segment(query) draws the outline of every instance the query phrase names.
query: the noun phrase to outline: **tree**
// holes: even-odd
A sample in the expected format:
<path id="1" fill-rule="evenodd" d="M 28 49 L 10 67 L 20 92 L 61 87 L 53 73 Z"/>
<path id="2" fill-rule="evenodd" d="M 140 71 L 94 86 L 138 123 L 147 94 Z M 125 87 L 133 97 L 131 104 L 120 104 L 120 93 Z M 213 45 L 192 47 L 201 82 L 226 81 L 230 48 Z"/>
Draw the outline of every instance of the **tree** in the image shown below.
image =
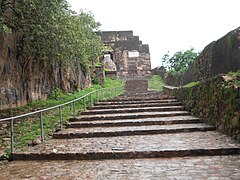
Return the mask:
<path id="1" fill-rule="evenodd" d="M 163 65 L 169 72 L 174 74 L 178 73 L 182 73 L 186 71 L 190 64 L 196 59 L 199 54 L 200 53 L 195 52 L 194 48 L 191 48 L 191 49 L 183 51 L 179 51 L 175 53 L 171 58 L 168 51 L 162 58 Z"/>
<path id="2" fill-rule="evenodd" d="M 79 61 L 85 71 L 89 71 L 89 66 L 95 61 L 100 54 L 103 48 L 103 44 L 95 32 L 99 28 L 100 23 L 96 22 L 92 14 L 88 12 L 81 11 L 77 13 L 71 10 L 69 5 L 66 0 L 10 0 L 2 0 L 0 8 L 4 10 L 0 12 L 1 15 L 0 22 L 1 31 L 8 28 L 15 34 L 17 33 L 20 37 L 17 43 L 18 45 L 18 53 L 21 60 L 21 66 L 25 67 L 29 60 L 46 61 L 58 61 L 62 63 L 66 63 L 70 61 Z M 12 15 L 8 15 L 11 10 Z"/>

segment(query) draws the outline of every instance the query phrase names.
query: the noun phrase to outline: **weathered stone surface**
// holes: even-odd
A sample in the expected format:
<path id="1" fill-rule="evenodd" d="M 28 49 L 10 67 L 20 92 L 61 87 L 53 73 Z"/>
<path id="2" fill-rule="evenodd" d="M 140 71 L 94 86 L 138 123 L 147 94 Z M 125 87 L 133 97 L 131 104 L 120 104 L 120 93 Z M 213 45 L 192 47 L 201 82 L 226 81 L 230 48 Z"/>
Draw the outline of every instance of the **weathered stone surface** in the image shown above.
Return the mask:
<path id="1" fill-rule="evenodd" d="M 161 67 L 157 67 L 151 70 L 151 74 L 154 75 L 159 75 L 163 80 L 165 77 L 166 70 L 162 65 Z"/>
<path id="2" fill-rule="evenodd" d="M 236 177 L 240 174 L 239 169 L 239 164 L 240 144 L 231 139 L 227 136 L 218 132 L 212 130 L 216 128 L 202 123 L 200 119 L 194 117 L 181 114 L 183 111 L 177 112 L 160 112 L 163 113 L 167 113 L 169 117 L 153 118 L 140 118 L 141 116 L 145 117 L 146 112 L 133 112 L 125 114 L 121 114 L 121 118 L 117 119 L 118 114 L 102 114 L 107 117 L 111 117 L 111 120 L 92 120 L 96 117 L 101 117 L 101 115 L 86 115 L 82 116 L 85 121 L 73 122 L 69 124 L 83 124 L 87 125 L 92 124 L 87 128 L 82 127 L 77 129 L 69 128 L 63 131 L 53 134 L 55 138 L 71 138 L 69 139 L 53 139 L 36 146 L 28 148 L 24 151 L 18 151 L 14 152 L 12 158 L 15 160 L 40 160 L 38 161 L 16 161 L 12 163 L 3 165 L 0 169 L 0 176 L 5 176 L 13 178 L 18 177 L 35 178 L 55 178 L 57 177 L 74 179 L 81 177 L 85 179 L 154 179 L 180 178 L 185 179 L 191 178 L 196 179 L 217 178 Z M 151 101 L 149 97 L 143 100 L 135 95 L 131 98 L 129 94 L 121 97 L 127 101 L 120 101 L 126 103 L 130 99 L 138 99 L 135 103 L 129 105 L 137 105 L 142 102 Z M 162 98 L 161 102 L 165 104 L 176 102 L 175 98 L 170 100 Z M 28 167 L 27 171 L 14 171 L 10 174 L 13 169 Z M 137 115 L 138 119 L 127 119 L 126 117 Z M 150 112 L 151 115 L 158 114 L 159 112 Z M 35 168 L 39 167 L 40 168 L 35 174 Z M 110 101 L 110 103 L 117 103 L 117 101 Z M 80 161 L 70 161 L 72 160 L 82 160 Z M 33 171 L 28 171 L 31 167 Z M 166 108 L 167 106 L 159 106 Z M 41 170 L 46 168 L 46 171 Z M 65 177 L 65 172 L 68 172 Z M 152 158 L 150 160 L 145 158 Z"/>
<path id="3" fill-rule="evenodd" d="M 113 62 L 113 63 L 110 64 L 116 64 L 116 69 L 119 76 L 123 78 L 125 77 L 140 76 L 149 76 L 151 72 L 151 66 L 149 49 L 148 45 L 144 44 L 140 41 L 138 36 L 134 36 L 132 31 L 104 31 L 97 34 L 101 37 L 102 41 L 106 46 L 110 46 L 113 50 L 109 52 L 106 52 Z M 110 69 L 114 69 L 114 65 L 106 65 L 106 67 L 110 67 Z M 135 55 L 132 56 L 131 53 Z M 104 62 L 104 58 L 102 58 L 103 60 Z"/>
<path id="4" fill-rule="evenodd" d="M 164 87 L 164 91 L 172 94 L 176 96 L 182 102 L 186 109 L 191 111 L 195 115 L 204 119 L 206 123 L 216 126 L 219 131 L 227 134 L 231 136 L 235 139 L 239 141 L 240 139 L 240 131 L 239 133 L 240 125 L 240 100 L 240 91 L 239 82 L 236 77 L 232 78 L 226 78 L 226 76 L 221 76 L 213 78 L 207 80 L 196 85 L 192 87 L 184 87 L 172 89 L 168 87 Z"/>
<path id="5" fill-rule="evenodd" d="M 125 84 L 125 89 L 127 93 L 141 93 L 148 92 L 148 80 L 146 79 L 128 79 Z"/>
<path id="6" fill-rule="evenodd" d="M 75 129 L 71 128 L 65 130 L 54 134 L 53 138 L 57 139 L 78 138 L 100 137 L 109 137 L 120 136 L 141 135 L 161 134 L 174 133 L 188 132 L 201 131 L 208 131 L 215 130 L 216 128 L 212 126 L 210 126 L 202 123 L 196 124 L 198 123 L 194 124 L 183 124 L 161 125 L 156 125 L 140 126 L 118 127 L 96 127 Z"/>
<path id="7" fill-rule="evenodd" d="M 155 100 L 153 99 L 144 99 L 146 100 L 142 99 L 122 99 L 121 101 L 117 100 L 101 101 L 95 104 L 96 105 L 100 106 L 105 105 L 124 105 L 135 104 L 133 105 L 140 104 L 145 104 L 160 103 L 158 104 L 162 103 L 175 102 L 180 102 L 175 99 L 158 99 L 160 100 L 156 99 Z"/>
<path id="8" fill-rule="evenodd" d="M 0 166 L 0 179 L 4 180 L 21 179 L 80 179 L 84 180 L 89 179 L 119 179 L 123 180 L 130 179 L 168 179 L 191 180 L 216 179 L 222 179 L 226 180 L 231 179 L 235 180 L 239 179 L 240 173 L 240 156 L 201 156 L 197 157 L 170 158 L 158 159 L 147 159 L 113 160 L 89 161 L 42 161 L 38 162 L 28 161 L 24 161 L 12 162 L 2 166 Z"/>
<path id="9" fill-rule="evenodd" d="M 172 102 L 168 103 L 149 103 L 133 104 L 127 104 L 111 105 L 97 105 L 95 104 L 92 108 L 91 106 L 90 110 L 104 109 L 108 109 L 125 108 L 129 108 L 146 107 L 156 107 L 173 106 L 180 106 L 181 104 L 181 102 Z"/>
<path id="10" fill-rule="evenodd" d="M 174 116 L 172 117 L 153 118 L 135 119 L 129 119 L 111 120 L 91 121 L 85 121 L 73 122 L 66 124 L 66 127 L 69 128 L 75 128 L 94 127 L 108 127 L 125 126 L 123 127 L 131 126 L 135 126 L 154 125 L 167 125 L 171 124 L 196 123 L 201 123 L 202 121 L 201 119 L 193 117 L 193 116 Z"/>
<path id="11" fill-rule="evenodd" d="M 81 160 L 88 159 L 101 159 L 136 158 L 171 157 L 203 155 L 237 154 L 240 154 L 240 145 L 225 135 L 219 133 L 214 131 L 210 131 L 206 132 L 197 132 L 173 134 L 149 135 L 122 136 L 116 137 L 102 137 L 94 138 L 72 139 L 54 139 L 34 147 L 31 147 L 23 152 L 15 152 L 12 158 L 22 160 L 32 160 L 36 159 L 40 160 L 69 159 L 77 159 Z M 120 148 L 124 148 L 120 151 L 113 148 Z M 52 151 L 56 148 L 56 152 Z"/>
<path id="12" fill-rule="evenodd" d="M 189 115 L 191 114 L 187 111 L 173 111 L 169 112 L 146 112 L 128 113 L 112 115 L 103 114 L 97 115 L 82 115 L 82 116 L 70 119 L 70 121 L 83 121 L 90 120 L 88 121 L 99 120 L 110 120 L 127 119 L 135 119 L 144 118 L 161 117 L 165 117 L 180 116 L 184 116 Z"/>
<path id="13" fill-rule="evenodd" d="M 46 99 L 53 91 L 57 87 L 67 92 L 71 92 L 76 90 L 77 88 L 82 89 L 85 85 L 89 85 L 89 75 L 85 75 L 82 70 L 80 63 L 69 63 L 66 65 L 52 61 L 37 61 L 33 58 L 28 61 L 19 57 L 17 50 L 17 44 L 19 39 L 13 35 L 12 37 L 7 37 L 0 32 L 0 39 L 3 38 L 3 42 L 0 45 L 0 110 L 5 108 L 9 108 L 25 104 L 30 101 L 35 100 L 42 99 Z"/>
<path id="14" fill-rule="evenodd" d="M 196 61 L 191 64 L 188 69 L 183 75 L 177 76 L 171 76 L 165 77 L 168 85 L 177 86 L 186 84 L 190 82 L 197 81 L 202 81 L 220 74 L 223 73 L 227 73 L 231 71 L 234 72 L 240 70 L 240 42 L 239 37 L 240 27 L 230 32 L 218 40 L 213 42 L 206 46 L 199 56 Z"/>
<path id="15" fill-rule="evenodd" d="M 104 85 L 104 77 L 105 79 L 104 74 L 104 70 L 103 66 L 98 66 L 96 67 L 95 68 L 95 77 L 91 78 L 94 80 L 92 81 L 96 81 L 94 83 L 102 85 Z"/>
<path id="16" fill-rule="evenodd" d="M 157 112 L 164 111 L 179 111 L 184 110 L 184 107 L 182 106 L 165 106 L 163 107 L 147 107 L 123 108 L 107 109 L 109 110 L 103 109 L 105 110 L 89 110 L 81 113 L 81 115 L 86 115 L 103 114 L 118 114 L 123 113 L 140 112 Z"/>

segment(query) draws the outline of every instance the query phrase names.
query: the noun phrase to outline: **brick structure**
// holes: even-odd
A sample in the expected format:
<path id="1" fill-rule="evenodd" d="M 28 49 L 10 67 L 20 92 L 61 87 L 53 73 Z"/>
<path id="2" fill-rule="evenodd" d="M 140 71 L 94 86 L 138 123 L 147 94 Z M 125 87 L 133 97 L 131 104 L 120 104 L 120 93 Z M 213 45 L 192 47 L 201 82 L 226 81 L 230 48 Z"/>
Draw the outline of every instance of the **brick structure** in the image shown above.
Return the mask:
<path id="1" fill-rule="evenodd" d="M 150 59 L 149 46 L 146 44 L 142 44 L 142 41 L 140 41 L 138 36 L 134 36 L 132 31 L 105 31 L 101 32 L 98 32 L 98 34 L 101 38 L 103 43 L 108 47 L 111 47 L 112 51 L 106 51 L 103 59 L 106 59 L 106 56 L 109 56 L 111 59 L 116 65 L 116 70 L 119 76 L 120 77 L 124 78 L 128 77 L 143 76 L 145 77 L 150 75 L 151 71 L 151 64 Z"/>

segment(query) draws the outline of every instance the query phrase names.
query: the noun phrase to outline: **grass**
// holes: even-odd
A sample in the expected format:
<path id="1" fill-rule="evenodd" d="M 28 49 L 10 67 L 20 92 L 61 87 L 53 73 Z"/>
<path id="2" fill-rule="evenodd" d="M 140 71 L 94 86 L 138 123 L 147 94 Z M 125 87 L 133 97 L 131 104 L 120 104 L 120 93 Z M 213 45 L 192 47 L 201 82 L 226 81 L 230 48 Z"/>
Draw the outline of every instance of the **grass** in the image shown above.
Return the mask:
<path id="1" fill-rule="evenodd" d="M 199 81 L 195 82 L 191 82 L 183 86 L 184 87 L 192 87 L 199 84 Z"/>
<path id="2" fill-rule="evenodd" d="M 240 85 L 240 70 L 239 70 L 235 72 L 229 72 L 228 71 L 227 76 L 230 76 L 232 79 L 227 83 L 230 83 L 231 84 L 239 87 Z"/>
<path id="3" fill-rule="evenodd" d="M 240 77 L 240 70 L 236 71 L 238 72 L 233 72 L 231 71 L 226 74 L 229 76 L 231 76 L 238 77 L 236 76 Z"/>
<path id="4" fill-rule="evenodd" d="M 165 84 L 161 77 L 158 75 L 154 75 L 150 77 L 148 81 L 148 88 L 152 90 L 156 90 L 161 91 L 163 90 L 163 87 Z"/>
<path id="5" fill-rule="evenodd" d="M 64 93 L 57 89 L 50 99 L 46 100 L 35 101 L 30 103 L 25 106 L 7 110 L 3 111 L 5 116 L 7 115 L 13 116 L 36 110 L 45 108 L 50 107 L 64 103 L 82 96 L 94 90 L 102 88 L 114 88 L 118 87 L 123 86 L 123 81 L 119 80 L 114 80 L 106 78 L 105 83 L 103 87 L 99 85 L 94 85 L 90 88 L 73 93 Z M 27 144 L 33 140 L 39 139 L 41 134 L 40 123 L 40 114 L 34 114 L 36 115 L 29 116 L 18 121 L 14 125 L 14 135 L 15 147 L 16 151 L 24 150 L 27 146 Z M 59 128 L 60 123 L 59 112 L 58 108 L 43 113 L 43 117 L 44 137 L 45 140 L 50 139 L 55 130 Z M 72 104 L 62 107 L 62 113 L 63 117 L 62 118 L 64 124 L 73 116 L 74 110 Z M 122 93 L 120 91 L 116 94 L 108 90 L 106 94 L 99 93 L 98 98 L 101 99 L 106 99 L 106 95 L 109 100 L 117 95 Z M 84 105 L 82 99 L 75 104 L 75 115 L 78 116 L 84 109 Z M 10 154 L 10 145 L 8 141 L 7 143 L 3 144 L 5 147 L 6 158 L 8 158 Z M 92 97 L 93 97 L 93 102 L 97 101 L 97 96 L 95 92 Z M 90 98 L 86 98 L 86 103 L 89 108 L 90 105 Z M 9 138 L 9 132 L 8 130 L 3 138 Z"/>

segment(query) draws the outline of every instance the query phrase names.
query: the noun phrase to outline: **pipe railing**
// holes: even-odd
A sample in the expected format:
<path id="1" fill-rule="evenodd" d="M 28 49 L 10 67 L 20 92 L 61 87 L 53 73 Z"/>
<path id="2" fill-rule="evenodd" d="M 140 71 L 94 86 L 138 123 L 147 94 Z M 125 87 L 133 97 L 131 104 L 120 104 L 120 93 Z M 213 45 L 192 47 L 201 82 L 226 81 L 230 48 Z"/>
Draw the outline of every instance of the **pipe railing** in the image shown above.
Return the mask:
<path id="1" fill-rule="evenodd" d="M 95 95 L 96 98 L 95 99 L 97 103 L 100 99 L 101 98 L 102 99 L 106 98 L 107 100 L 110 96 L 110 93 L 114 95 L 112 96 L 117 96 L 119 91 L 120 92 L 122 91 L 122 87 L 119 88 L 104 88 L 96 90 L 93 91 L 82 96 L 78 98 L 59 105 L 54 106 L 40 110 L 12 117 L 1 119 L 0 118 L 0 123 L 5 122 L 5 121 L 10 122 L 10 127 L 11 143 L 11 147 L 10 149 L 12 154 L 14 151 L 14 120 L 22 118 L 27 117 L 31 115 L 40 115 L 40 126 L 41 132 L 40 137 L 41 135 L 41 141 L 44 141 L 44 132 L 43 117 L 43 113 L 54 109 L 59 109 L 59 121 L 60 129 L 61 131 L 63 127 L 63 123 L 62 110 L 64 106 L 71 105 L 72 109 L 72 117 L 75 118 L 76 116 L 76 102 L 82 100 L 83 102 L 83 108 L 85 112 L 87 109 L 88 104 L 87 103 L 87 98 L 89 102 L 89 106 L 92 107 L 94 103 L 94 99 L 93 96 Z"/>

